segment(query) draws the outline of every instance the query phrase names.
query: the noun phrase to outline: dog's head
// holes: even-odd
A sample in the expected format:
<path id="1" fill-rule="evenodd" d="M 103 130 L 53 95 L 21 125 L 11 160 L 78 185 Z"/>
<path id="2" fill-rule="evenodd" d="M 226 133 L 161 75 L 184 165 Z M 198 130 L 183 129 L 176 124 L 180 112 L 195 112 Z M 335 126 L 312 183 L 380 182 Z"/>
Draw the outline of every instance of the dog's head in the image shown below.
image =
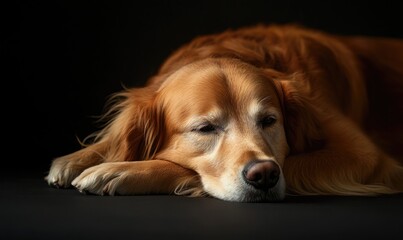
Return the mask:
<path id="1" fill-rule="evenodd" d="M 283 199 L 285 192 L 285 182 L 281 168 L 288 151 L 288 147 L 283 125 L 284 122 L 280 98 L 273 82 L 268 79 L 252 66 L 237 61 L 219 60 L 205 60 L 184 67 L 169 77 L 159 89 L 158 100 L 162 105 L 165 113 L 167 137 L 162 151 L 158 153 L 156 157 L 172 161 L 195 171 L 200 175 L 204 190 L 211 195 L 221 199 L 239 201 L 276 200 Z"/>
<path id="2" fill-rule="evenodd" d="M 194 171 L 199 175 L 203 190 L 208 194 L 223 200 L 236 201 L 278 201 L 284 198 L 286 190 L 285 176 L 282 169 L 286 157 L 290 151 L 296 152 L 303 149 L 307 143 L 306 130 L 311 123 L 304 113 L 300 114 L 302 101 L 293 89 L 287 86 L 287 81 L 273 80 L 273 72 L 263 70 L 237 60 L 221 59 L 208 59 L 184 66 L 159 83 L 130 93 L 127 101 L 121 106 L 124 111 L 120 115 L 121 126 L 129 125 L 126 130 L 120 131 L 125 133 L 125 150 L 130 156 L 122 157 L 128 159 L 158 159 L 170 161 Z M 286 122 L 292 122 L 292 126 L 286 128 Z"/>

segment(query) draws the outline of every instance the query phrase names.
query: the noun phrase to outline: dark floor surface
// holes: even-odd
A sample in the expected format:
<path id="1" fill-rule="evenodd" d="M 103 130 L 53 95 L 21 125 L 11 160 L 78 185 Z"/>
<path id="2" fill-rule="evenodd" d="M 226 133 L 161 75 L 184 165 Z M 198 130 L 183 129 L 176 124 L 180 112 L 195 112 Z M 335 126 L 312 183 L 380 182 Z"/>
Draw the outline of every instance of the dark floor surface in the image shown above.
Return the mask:
<path id="1" fill-rule="evenodd" d="M 105 197 L 81 194 L 73 189 L 56 189 L 48 187 L 43 179 L 43 174 L 36 172 L 23 173 L 13 177 L 9 172 L 2 175 L 0 185 L 0 239 L 50 239 L 54 240 L 65 239 L 126 239 L 289 239 L 403 239 L 403 194 L 378 197 L 290 197 L 280 203 L 239 203 L 227 202 L 211 198 L 194 198 L 178 196 L 125 196 Z"/>

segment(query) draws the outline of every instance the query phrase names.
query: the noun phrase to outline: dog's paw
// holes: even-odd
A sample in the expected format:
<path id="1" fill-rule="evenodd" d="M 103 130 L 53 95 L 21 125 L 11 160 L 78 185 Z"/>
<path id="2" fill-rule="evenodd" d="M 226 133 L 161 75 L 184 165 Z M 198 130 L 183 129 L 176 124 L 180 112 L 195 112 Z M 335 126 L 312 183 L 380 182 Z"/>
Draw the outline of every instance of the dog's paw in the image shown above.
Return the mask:
<path id="1" fill-rule="evenodd" d="M 89 168 L 84 171 L 77 177 L 73 180 L 72 185 L 77 188 L 80 192 L 84 193 L 88 193 L 100 195 L 112 195 L 127 194 L 124 183 L 129 174 L 127 170 L 115 166 L 114 163 L 105 163 Z"/>
<path id="2" fill-rule="evenodd" d="M 71 186 L 71 184 L 72 180 L 78 176 L 82 171 L 82 167 L 77 166 L 73 161 L 67 157 L 63 157 L 56 159 L 53 161 L 49 172 L 45 179 L 49 185 L 58 188 L 67 188 Z"/>

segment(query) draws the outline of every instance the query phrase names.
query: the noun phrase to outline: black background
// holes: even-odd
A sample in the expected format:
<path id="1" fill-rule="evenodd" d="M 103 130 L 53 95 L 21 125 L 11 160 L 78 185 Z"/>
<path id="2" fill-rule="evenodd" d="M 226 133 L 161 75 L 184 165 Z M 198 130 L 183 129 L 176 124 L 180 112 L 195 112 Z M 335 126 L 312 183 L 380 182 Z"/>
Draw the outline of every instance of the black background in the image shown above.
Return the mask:
<path id="1" fill-rule="evenodd" d="M 259 1 L 245 0 L 221 1 L 217 0 L 181 1 L 71 1 L 50 0 L 46 1 L 0 1 L 0 52 L 2 61 L 0 72 L 1 119 L 0 198 L 0 239 L 203 239 L 402 239 L 401 217 L 403 213 L 403 195 L 372 197 L 287 197 L 285 202 L 273 204 L 259 203 L 232 203 L 210 198 L 190 198 L 174 196 L 146 196 L 100 197 L 81 194 L 74 189 L 61 190 L 48 187 L 43 178 L 53 158 L 78 150 L 80 146 L 76 137 L 81 139 L 98 129 L 95 116 L 101 115 L 106 100 L 112 93 L 122 90 L 122 86 L 133 87 L 140 86 L 155 73 L 162 62 L 173 51 L 196 36 L 259 23 L 297 23 L 338 34 L 403 37 L 402 13 L 399 1 L 339 1 L 275 0 Z"/>
<path id="2" fill-rule="evenodd" d="M 132 87 L 141 86 L 147 78 L 154 74 L 164 59 L 174 50 L 194 37 L 204 34 L 216 33 L 228 29 L 260 23 L 298 23 L 330 32 L 348 35 L 366 35 L 396 37 L 401 38 L 403 33 L 401 9 L 398 1 L 294 1 L 288 0 L 250 1 L 150 1 L 132 1 L 15 1 L 11 3 L 1 3 L 1 54 L 4 63 L 1 77 L 3 133 L 3 169 L 10 169 L 17 166 L 46 172 L 52 159 L 79 149 L 77 138 L 82 139 L 99 128 L 95 123 L 96 117 L 102 113 L 105 102 L 111 93 L 122 90 L 122 86 Z"/>

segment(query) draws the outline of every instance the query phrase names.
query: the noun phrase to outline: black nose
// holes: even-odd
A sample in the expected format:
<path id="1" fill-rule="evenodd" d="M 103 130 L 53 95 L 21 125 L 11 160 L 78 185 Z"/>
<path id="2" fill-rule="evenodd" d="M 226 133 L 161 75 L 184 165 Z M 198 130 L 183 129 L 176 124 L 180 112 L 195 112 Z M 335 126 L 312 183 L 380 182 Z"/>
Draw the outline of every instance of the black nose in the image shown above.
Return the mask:
<path id="1" fill-rule="evenodd" d="M 278 165 L 274 161 L 270 160 L 251 160 L 245 167 L 243 171 L 243 177 L 246 182 L 251 185 L 258 189 L 267 190 L 274 187 L 277 183 L 279 179 L 280 173 L 280 169 Z"/>

